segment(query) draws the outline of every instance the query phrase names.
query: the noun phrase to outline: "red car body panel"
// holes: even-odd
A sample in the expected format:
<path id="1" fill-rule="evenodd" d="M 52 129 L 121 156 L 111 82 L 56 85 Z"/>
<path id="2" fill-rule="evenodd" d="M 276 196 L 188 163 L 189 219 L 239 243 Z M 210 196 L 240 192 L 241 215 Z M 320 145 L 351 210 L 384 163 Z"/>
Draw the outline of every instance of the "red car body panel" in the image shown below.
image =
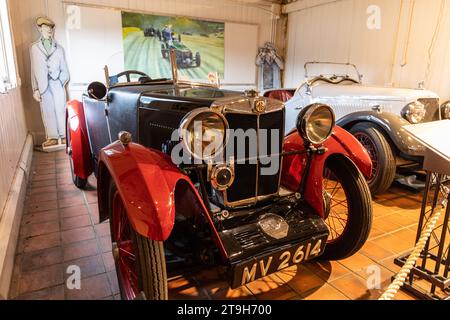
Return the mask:
<path id="1" fill-rule="evenodd" d="M 178 169 L 172 162 L 169 156 L 156 150 L 147 148 L 141 145 L 132 143 L 125 147 L 118 141 L 101 150 L 99 160 L 100 166 L 105 165 L 114 181 L 121 196 L 133 227 L 138 233 L 155 241 L 164 241 L 168 239 L 174 226 L 176 212 L 176 193 L 181 191 L 177 187 L 183 182 L 192 193 L 193 197 L 186 196 L 187 192 L 183 192 L 183 201 L 194 202 L 209 223 L 217 245 L 223 256 L 225 251 L 209 214 L 200 196 L 189 178 Z M 98 178 L 98 184 L 103 185 L 101 173 Z"/>
<path id="2" fill-rule="evenodd" d="M 310 169 L 305 189 L 305 200 L 320 214 L 322 218 L 325 218 L 323 195 L 323 174 L 326 162 L 331 157 L 337 155 L 342 155 L 353 161 L 366 178 L 370 178 L 372 173 L 372 163 L 369 155 L 365 148 L 349 133 L 340 127 L 335 127 L 333 134 L 323 145 L 328 150 L 323 155 L 315 154 Z M 299 155 L 287 156 L 283 159 L 282 181 L 282 185 L 293 191 L 298 190 L 307 162 L 307 154 L 297 154 Z M 295 151 L 304 149 L 304 141 L 296 130 L 285 139 L 284 151 L 287 152 Z"/>
<path id="3" fill-rule="evenodd" d="M 82 102 L 75 100 L 73 100 L 67 103 L 66 114 L 66 122 L 69 126 L 66 130 L 70 133 L 70 138 L 72 151 L 73 169 L 76 176 L 82 179 L 87 179 L 93 172 L 93 159 L 91 153 L 89 139 L 86 124 L 84 111 Z"/>

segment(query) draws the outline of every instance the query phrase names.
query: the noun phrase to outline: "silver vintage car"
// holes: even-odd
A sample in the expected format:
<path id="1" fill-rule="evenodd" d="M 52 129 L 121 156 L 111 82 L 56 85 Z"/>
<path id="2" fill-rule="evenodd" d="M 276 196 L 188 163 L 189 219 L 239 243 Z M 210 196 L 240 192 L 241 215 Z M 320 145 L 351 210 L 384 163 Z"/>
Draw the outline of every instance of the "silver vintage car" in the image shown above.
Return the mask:
<path id="1" fill-rule="evenodd" d="M 424 147 L 413 139 L 403 128 L 404 125 L 416 124 L 424 122 L 439 120 L 443 117 L 450 117 L 450 103 L 439 106 L 439 97 L 436 93 L 421 89 L 405 89 L 376 86 L 367 86 L 362 84 L 362 77 L 355 65 L 347 63 L 309 62 L 305 64 L 305 80 L 297 89 L 290 89 L 272 90 L 265 92 L 264 96 L 281 100 L 286 103 L 286 134 L 296 128 L 296 118 L 301 109 L 313 103 L 322 103 L 332 106 L 336 116 L 337 124 L 349 131 L 357 138 L 368 151 L 373 161 L 373 177 L 368 181 L 373 195 L 383 193 L 388 189 L 394 180 L 397 170 L 401 168 L 414 169 L 419 169 L 423 158 Z M 327 72 L 311 73 L 311 69 L 328 70 L 333 69 L 332 73 Z"/>

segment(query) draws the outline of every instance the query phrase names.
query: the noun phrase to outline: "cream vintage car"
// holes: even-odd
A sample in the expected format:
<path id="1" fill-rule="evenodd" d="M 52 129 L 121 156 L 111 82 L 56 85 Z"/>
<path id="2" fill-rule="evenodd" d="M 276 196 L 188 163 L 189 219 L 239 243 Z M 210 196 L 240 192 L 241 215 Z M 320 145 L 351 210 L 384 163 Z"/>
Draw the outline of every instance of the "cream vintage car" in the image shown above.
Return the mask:
<path id="1" fill-rule="evenodd" d="M 281 100 L 286 103 L 286 133 L 295 128 L 297 116 L 300 110 L 312 103 L 323 103 L 331 106 L 336 114 L 337 124 L 349 131 L 360 141 L 370 154 L 373 164 L 373 177 L 368 181 L 373 195 L 383 193 L 389 188 L 394 180 L 397 169 L 404 168 L 412 169 L 420 168 L 423 157 L 424 147 L 414 140 L 402 127 L 407 125 L 439 120 L 443 117 L 450 117 L 450 104 L 445 104 L 440 108 L 438 95 L 431 91 L 420 89 L 405 89 L 388 87 L 363 85 L 361 75 L 355 65 L 347 63 L 309 62 L 305 64 L 306 79 L 295 89 L 272 90 L 265 92 L 264 96 Z M 312 74 L 309 70 L 315 68 L 328 72 Z"/>

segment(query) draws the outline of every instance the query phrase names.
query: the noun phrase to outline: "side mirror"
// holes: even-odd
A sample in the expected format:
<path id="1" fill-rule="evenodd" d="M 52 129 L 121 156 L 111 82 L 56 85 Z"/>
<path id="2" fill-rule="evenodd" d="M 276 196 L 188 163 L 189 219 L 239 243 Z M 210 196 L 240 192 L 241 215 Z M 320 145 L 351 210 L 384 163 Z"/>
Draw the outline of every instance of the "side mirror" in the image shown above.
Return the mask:
<path id="1" fill-rule="evenodd" d="M 92 82 L 88 87 L 87 92 L 90 98 L 97 100 L 103 100 L 105 99 L 107 94 L 107 90 L 106 86 L 102 83 L 98 82 Z"/>

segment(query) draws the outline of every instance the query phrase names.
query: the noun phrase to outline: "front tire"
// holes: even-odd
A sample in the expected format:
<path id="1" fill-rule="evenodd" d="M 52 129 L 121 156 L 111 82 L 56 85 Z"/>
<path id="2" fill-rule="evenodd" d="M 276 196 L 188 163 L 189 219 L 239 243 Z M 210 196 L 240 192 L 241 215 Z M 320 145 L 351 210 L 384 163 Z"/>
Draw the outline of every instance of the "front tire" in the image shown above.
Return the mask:
<path id="1" fill-rule="evenodd" d="M 169 56 L 168 55 L 166 47 L 164 44 L 161 44 L 161 50 L 162 58 L 165 59 Z"/>
<path id="2" fill-rule="evenodd" d="M 168 300 L 168 294 L 166 263 L 163 242 L 151 240 L 138 234 L 131 225 L 122 199 L 113 180 L 111 180 L 109 190 L 109 207 L 110 215 L 111 237 L 113 245 L 113 253 L 121 296 L 125 300 L 134 300 L 144 298 L 148 300 Z"/>
<path id="3" fill-rule="evenodd" d="M 369 187 L 373 196 L 374 195 L 381 194 L 386 192 L 392 184 L 395 178 L 396 172 L 396 161 L 391 146 L 381 131 L 374 125 L 370 123 L 358 123 L 350 131 L 367 150 L 371 158 L 373 166 L 372 172 L 372 176 L 368 181 Z"/>
<path id="4" fill-rule="evenodd" d="M 195 57 L 196 63 L 196 67 L 200 67 L 201 65 L 201 57 L 200 53 L 197 52 L 196 55 L 196 59 Z"/>
<path id="5" fill-rule="evenodd" d="M 345 158 L 334 158 L 327 161 L 326 167 L 324 171 L 324 197 L 326 217 L 325 222 L 329 228 L 330 232 L 325 251 L 322 258 L 326 260 L 341 260 L 353 255 L 363 246 L 369 235 L 371 228 L 373 216 L 372 209 L 372 200 L 367 182 L 362 174 L 353 162 Z"/>

